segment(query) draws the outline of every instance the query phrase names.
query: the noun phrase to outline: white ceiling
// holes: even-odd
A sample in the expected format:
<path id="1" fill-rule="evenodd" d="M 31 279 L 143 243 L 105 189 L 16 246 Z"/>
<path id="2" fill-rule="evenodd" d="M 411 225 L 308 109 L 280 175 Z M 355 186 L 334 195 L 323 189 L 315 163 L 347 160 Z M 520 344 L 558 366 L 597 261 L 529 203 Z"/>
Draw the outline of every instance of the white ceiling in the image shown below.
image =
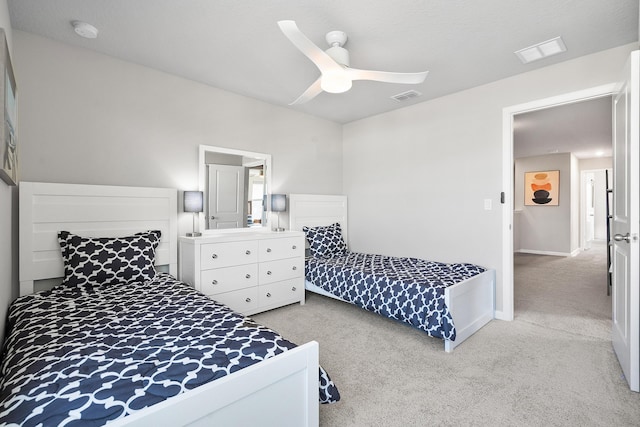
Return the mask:
<path id="1" fill-rule="evenodd" d="M 638 0 L 405 0 L 399 1 L 367 0 L 19 0 L 8 0 L 12 28 L 93 50 L 273 104 L 344 123 L 420 102 L 584 55 L 636 41 L 638 37 Z M 357 81 L 349 92 L 342 94 L 321 94 L 306 105 L 288 106 L 319 76 L 316 67 L 292 45 L 279 29 L 275 22 L 291 18 L 313 42 L 325 48 L 324 36 L 328 31 L 337 29 L 347 32 L 352 67 L 402 72 L 430 71 L 425 82 L 417 86 Z M 513 51 L 561 35 L 569 51 L 525 66 L 519 62 Z M 84 20 L 100 30 L 98 39 L 88 40 L 74 35 L 71 20 Z M 389 97 L 409 89 L 415 89 L 424 95 L 401 104 Z"/>
<path id="2" fill-rule="evenodd" d="M 557 153 L 572 153 L 579 159 L 602 157 L 608 157 L 612 155 L 612 98 L 608 96 L 591 100 L 559 106 L 517 115 L 514 118 L 514 158 Z"/>

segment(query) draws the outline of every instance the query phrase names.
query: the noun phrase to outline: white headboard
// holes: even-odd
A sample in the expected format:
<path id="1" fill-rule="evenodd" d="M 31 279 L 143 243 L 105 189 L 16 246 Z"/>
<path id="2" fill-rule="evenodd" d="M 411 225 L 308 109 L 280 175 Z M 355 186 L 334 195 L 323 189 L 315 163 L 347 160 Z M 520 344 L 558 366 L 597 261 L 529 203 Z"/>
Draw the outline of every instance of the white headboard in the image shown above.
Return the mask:
<path id="1" fill-rule="evenodd" d="M 330 225 L 336 222 L 340 223 L 344 239 L 348 243 L 347 222 L 348 218 L 347 213 L 347 196 L 341 195 L 321 195 L 289 194 L 289 221 L 291 230 L 301 231 L 303 226 L 309 227 Z"/>
<path id="2" fill-rule="evenodd" d="M 170 274 L 177 275 L 177 189 L 48 183 L 20 182 L 19 187 L 19 267 L 20 295 L 34 293 L 34 282 L 63 278 L 64 274 L 62 258 L 57 238 L 58 231 L 65 230 L 85 237 L 122 237 L 148 230 L 159 230 L 163 233 L 156 254 L 156 266 L 166 265 Z"/>

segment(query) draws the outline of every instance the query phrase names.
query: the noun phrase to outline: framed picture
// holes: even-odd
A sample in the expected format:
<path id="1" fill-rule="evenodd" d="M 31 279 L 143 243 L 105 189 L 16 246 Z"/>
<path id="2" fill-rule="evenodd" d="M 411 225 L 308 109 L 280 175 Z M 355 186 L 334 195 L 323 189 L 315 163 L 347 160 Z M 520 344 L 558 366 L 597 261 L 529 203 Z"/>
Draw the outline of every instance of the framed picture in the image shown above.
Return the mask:
<path id="1" fill-rule="evenodd" d="M 524 204 L 528 206 L 559 206 L 559 170 L 552 171 L 547 171 L 525 172 L 524 183 L 524 193 L 525 197 Z"/>
<path id="2" fill-rule="evenodd" d="M 0 125 L 0 134 L 3 138 L 0 142 L 0 160 L 1 164 L 0 173 L 0 178 L 10 185 L 17 185 L 18 181 L 18 157 L 16 131 L 17 117 L 17 111 L 16 84 L 4 30 L 0 29 L 1 38 L 0 55 L 0 71 L 2 78 L 0 86 L 0 100 L 2 100 L 2 125 Z"/>

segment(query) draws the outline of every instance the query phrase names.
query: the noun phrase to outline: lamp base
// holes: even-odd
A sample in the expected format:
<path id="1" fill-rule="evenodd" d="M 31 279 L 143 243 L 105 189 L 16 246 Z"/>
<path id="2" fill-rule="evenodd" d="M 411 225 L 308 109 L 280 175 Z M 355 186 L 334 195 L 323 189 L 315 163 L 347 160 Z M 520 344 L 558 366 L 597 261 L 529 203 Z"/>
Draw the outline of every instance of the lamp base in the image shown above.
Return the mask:
<path id="1" fill-rule="evenodd" d="M 284 232 L 285 230 L 285 229 L 281 227 L 276 227 L 278 228 L 275 228 L 271 231 L 278 232 Z"/>
<path id="2" fill-rule="evenodd" d="M 186 236 L 189 237 L 198 237 L 202 236 L 202 233 L 198 232 L 194 232 L 190 233 L 186 233 Z"/>

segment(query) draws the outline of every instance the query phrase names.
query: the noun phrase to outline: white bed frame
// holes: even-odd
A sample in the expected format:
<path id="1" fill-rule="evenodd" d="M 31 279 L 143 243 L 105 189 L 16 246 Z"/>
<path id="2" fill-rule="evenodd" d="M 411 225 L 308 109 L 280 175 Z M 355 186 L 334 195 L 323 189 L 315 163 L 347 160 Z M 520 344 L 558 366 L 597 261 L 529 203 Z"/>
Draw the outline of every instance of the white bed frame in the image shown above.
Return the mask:
<path id="1" fill-rule="evenodd" d="M 482 273 L 445 289 L 445 301 L 451 313 L 456 330 L 456 341 L 444 340 L 445 351 L 450 352 L 483 326 L 495 317 L 495 270 L 490 269 Z M 290 194 L 289 199 L 290 230 L 302 230 L 303 226 L 311 227 L 329 225 L 339 221 L 346 242 L 348 243 L 348 220 L 347 197 L 335 195 L 314 195 Z M 307 281 L 305 285 L 307 290 L 342 301 L 342 299 L 329 293 L 321 288 Z"/>
<path id="2" fill-rule="evenodd" d="M 117 237 L 151 229 L 162 230 L 162 238 L 156 254 L 156 264 L 175 276 L 177 269 L 177 189 L 21 182 L 19 188 L 19 243 L 19 270 L 21 295 L 32 293 L 43 284 L 47 287 L 60 282 L 63 275 L 63 266 L 56 234 L 60 230 L 66 230 L 83 236 Z M 318 343 L 312 341 L 276 356 L 110 423 L 109 426 L 253 425 L 304 426 L 318 426 L 319 420 Z"/>

